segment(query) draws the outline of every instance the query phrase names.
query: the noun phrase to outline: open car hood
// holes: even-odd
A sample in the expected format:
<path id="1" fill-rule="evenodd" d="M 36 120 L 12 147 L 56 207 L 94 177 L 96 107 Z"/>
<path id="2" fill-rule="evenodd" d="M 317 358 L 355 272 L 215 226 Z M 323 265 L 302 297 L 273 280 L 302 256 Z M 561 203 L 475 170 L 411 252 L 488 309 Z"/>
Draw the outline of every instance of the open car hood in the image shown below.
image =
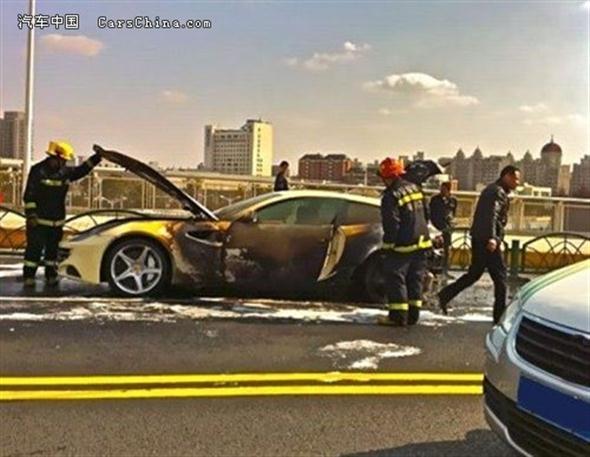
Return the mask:
<path id="1" fill-rule="evenodd" d="M 210 220 L 218 220 L 217 216 L 212 212 L 189 195 L 183 191 L 161 174 L 149 166 L 135 159 L 116 151 L 110 150 L 102 150 L 102 157 L 107 160 L 124 168 L 149 182 L 170 196 L 179 201 L 183 208 L 189 211 L 195 215 Z"/>
<path id="2" fill-rule="evenodd" d="M 410 163 L 405 169 L 404 179 L 421 186 L 427 179 L 435 175 L 444 173 L 441 167 L 435 162 L 431 160 L 417 160 Z"/>

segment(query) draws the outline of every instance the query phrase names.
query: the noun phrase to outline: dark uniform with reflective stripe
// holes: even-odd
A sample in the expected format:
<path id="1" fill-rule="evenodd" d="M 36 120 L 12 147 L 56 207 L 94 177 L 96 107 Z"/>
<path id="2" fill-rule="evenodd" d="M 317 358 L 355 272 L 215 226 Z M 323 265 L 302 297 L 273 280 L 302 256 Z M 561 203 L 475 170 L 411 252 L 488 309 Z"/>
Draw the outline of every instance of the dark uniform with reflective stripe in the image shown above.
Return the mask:
<path id="1" fill-rule="evenodd" d="M 33 283 L 36 271 L 40 263 L 41 256 L 44 250 L 45 277 L 49 281 L 55 281 L 57 277 L 57 261 L 58 247 L 63 235 L 63 226 L 66 214 L 65 201 L 70 182 L 78 180 L 87 175 L 100 161 L 100 157 L 96 153 L 78 167 L 63 167 L 56 169 L 50 165 L 51 156 L 33 166 L 30 171 L 24 196 L 25 210 L 27 221 L 27 244 L 23 272 L 25 284 L 29 285 Z"/>
<path id="2" fill-rule="evenodd" d="M 385 190 L 382 196 L 381 209 L 384 234 L 383 241 L 383 247 L 387 254 L 385 258 L 385 271 L 387 282 L 387 289 L 389 317 L 394 324 L 403 325 L 407 323 L 413 325 L 418 321 L 420 309 L 422 305 L 422 285 L 426 267 L 426 254 L 432 245 L 429 235 L 424 197 L 421 190 L 417 185 L 403 179 L 398 179 Z"/>

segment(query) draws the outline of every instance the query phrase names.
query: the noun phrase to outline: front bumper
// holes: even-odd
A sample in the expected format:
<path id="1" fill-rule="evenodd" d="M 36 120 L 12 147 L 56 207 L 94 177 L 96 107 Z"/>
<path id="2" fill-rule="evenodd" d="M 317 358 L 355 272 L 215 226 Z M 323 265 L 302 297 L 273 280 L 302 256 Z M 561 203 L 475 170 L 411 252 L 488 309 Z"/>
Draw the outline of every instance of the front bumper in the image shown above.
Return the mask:
<path id="1" fill-rule="evenodd" d="M 504 441 L 521 454 L 527 456 L 544 456 L 587 457 L 590 453 L 590 444 L 575 436 L 518 408 L 517 404 L 505 396 L 485 378 L 484 383 L 485 407 L 485 417 L 490 426 Z"/>
<path id="2" fill-rule="evenodd" d="M 518 391 L 522 375 L 558 392 L 590 402 L 590 392 L 586 388 L 563 380 L 544 371 L 522 359 L 515 350 L 515 337 L 522 315 L 517 321 L 508 335 L 498 326 L 494 327 L 486 339 L 486 358 L 484 387 L 485 409 L 485 417 L 492 430 L 511 447 L 522 455 L 529 456 L 557 456 L 578 457 L 590 455 L 590 443 L 571 433 L 518 407 Z"/>
<path id="3" fill-rule="evenodd" d="M 71 241 L 67 240 L 60 243 L 60 257 L 59 274 L 62 276 L 95 284 L 99 284 L 101 281 L 100 272 L 102 260 L 104 253 L 112 241 L 112 237 L 96 235 L 79 242 Z"/>

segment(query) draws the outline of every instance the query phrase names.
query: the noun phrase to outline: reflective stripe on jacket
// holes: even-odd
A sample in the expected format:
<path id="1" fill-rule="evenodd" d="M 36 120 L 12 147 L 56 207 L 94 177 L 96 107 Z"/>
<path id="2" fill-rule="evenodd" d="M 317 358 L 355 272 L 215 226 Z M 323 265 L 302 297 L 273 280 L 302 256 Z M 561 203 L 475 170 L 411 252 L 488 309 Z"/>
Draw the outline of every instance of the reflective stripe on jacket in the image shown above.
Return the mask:
<path id="1" fill-rule="evenodd" d="M 383 192 L 381 206 L 382 221 L 384 234 L 383 239 L 384 247 L 402 253 L 406 253 L 429 248 L 432 246 L 429 235 L 424 197 L 422 191 L 418 186 L 403 179 L 398 179 Z"/>

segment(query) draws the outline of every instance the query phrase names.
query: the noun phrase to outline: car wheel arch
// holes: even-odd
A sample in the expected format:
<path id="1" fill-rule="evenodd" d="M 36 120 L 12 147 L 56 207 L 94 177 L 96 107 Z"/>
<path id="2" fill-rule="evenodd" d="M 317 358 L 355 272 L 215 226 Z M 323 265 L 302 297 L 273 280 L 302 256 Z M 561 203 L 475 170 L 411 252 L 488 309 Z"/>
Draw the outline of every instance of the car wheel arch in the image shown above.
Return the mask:
<path id="1" fill-rule="evenodd" d="M 366 255 L 364 259 L 355 269 L 351 278 L 351 284 L 353 287 L 355 292 L 360 300 L 367 300 L 371 302 L 381 303 L 381 300 L 374 301 L 375 299 L 367 288 L 365 276 L 373 263 L 380 261 L 379 259 L 382 252 L 380 248 L 376 246 Z"/>

